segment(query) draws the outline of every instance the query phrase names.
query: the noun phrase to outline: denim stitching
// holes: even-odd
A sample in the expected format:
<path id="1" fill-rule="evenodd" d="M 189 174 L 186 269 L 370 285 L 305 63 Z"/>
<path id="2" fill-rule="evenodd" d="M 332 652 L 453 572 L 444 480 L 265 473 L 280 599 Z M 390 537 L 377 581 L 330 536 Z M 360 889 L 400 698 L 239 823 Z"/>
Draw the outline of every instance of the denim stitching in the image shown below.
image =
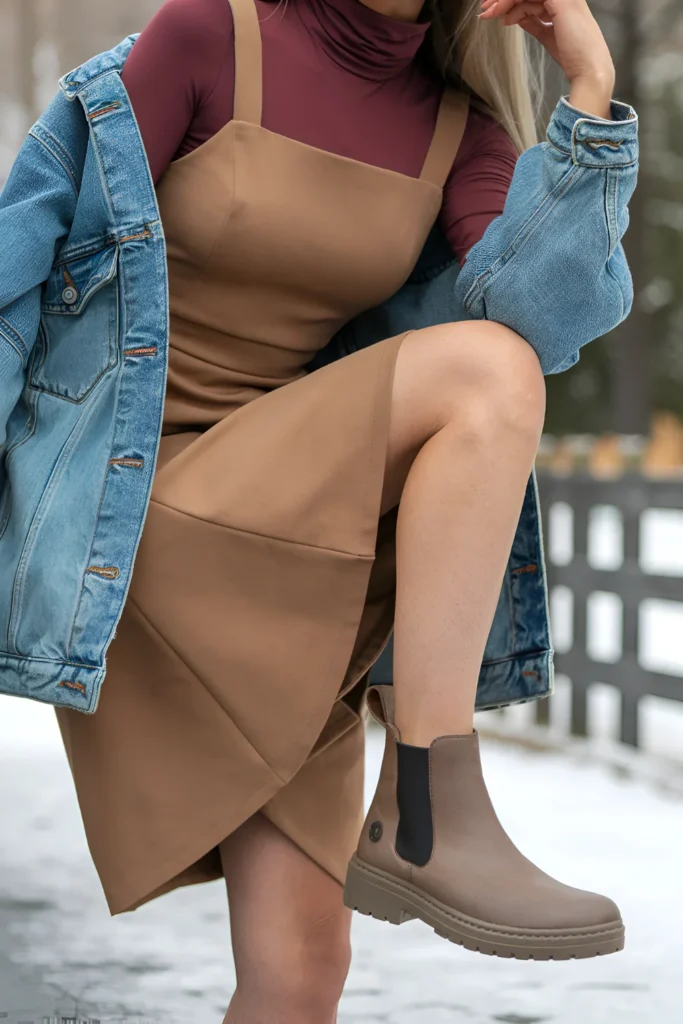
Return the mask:
<path id="1" fill-rule="evenodd" d="M 29 350 L 20 334 L 5 318 L 0 315 L 0 334 L 17 352 L 24 367 L 29 355 Z"/>
<path id="2" fill-rule="evenodd" d="M 78 198 L 79 193 L 75 175 L 75 170 L 68 154 L 64 149 L 58 139 L 46 130 L 43 125 L 38 122 L 29 132 L 29 136 L 35 139 L 53 158 L 62 167 L 70 181 L 74 195 Z M 42 137 L 41 132 L 45 133 L 46 138 Z"/>

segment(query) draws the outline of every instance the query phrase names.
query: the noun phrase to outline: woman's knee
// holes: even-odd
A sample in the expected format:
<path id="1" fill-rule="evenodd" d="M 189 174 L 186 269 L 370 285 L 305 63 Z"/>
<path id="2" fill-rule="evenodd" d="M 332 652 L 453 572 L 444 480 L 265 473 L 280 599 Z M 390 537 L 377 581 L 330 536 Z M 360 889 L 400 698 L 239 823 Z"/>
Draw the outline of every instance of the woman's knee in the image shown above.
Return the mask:
<path id="1" fill-rule="evenodd" d="M 259 812 L 219 845 L 228 890 L 233 952 L 238 984 L 226 1022 L 277 1020 L 283 1024 L 332 1024 L 349 968 L 351 912 L 343 905 L 342 886 L 265 816 Z"/>
<path id="2" fill-rule="evenodd" d="M 545 384 L 538 357 L 528 342 L 509 328 L 491 321 L 465 321 L 436 327 L 415 333 L 406 339 L 410 344 L 406 353 L 410 364 L 406 369 L 412 376 L 413 386 L 423 391 L 420 401 L 423 409 L 428 407 L 438 429 L 452 423 L 459 425 L 461 432 L 475 440 L 488 441 L 492 436 L 525 439 L 536 446 L 542 431 L 545 412 Z"/>

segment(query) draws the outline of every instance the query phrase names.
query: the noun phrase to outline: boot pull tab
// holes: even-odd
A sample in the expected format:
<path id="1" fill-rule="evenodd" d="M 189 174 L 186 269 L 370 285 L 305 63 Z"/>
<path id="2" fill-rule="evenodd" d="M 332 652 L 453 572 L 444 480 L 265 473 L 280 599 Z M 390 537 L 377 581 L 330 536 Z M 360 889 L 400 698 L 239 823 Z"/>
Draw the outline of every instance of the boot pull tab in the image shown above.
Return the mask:
<path id="1" fill-rule="evenodd" d="M 367 695 L 368 708 L 374 719 L 390 733 L 398 743 L 400 740 L 400 736 L 395 724 L 395 697 L 393 685 L 387 684 L 374 684 L 368 688 Z"/>

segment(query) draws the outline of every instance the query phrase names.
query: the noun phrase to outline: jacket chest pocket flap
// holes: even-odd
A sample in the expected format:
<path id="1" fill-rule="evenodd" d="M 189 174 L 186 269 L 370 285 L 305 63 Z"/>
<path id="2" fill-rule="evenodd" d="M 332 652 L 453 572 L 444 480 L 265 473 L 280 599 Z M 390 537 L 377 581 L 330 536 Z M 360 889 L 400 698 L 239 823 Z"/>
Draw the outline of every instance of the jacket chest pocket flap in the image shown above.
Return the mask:
<path id="1" fill-rule="evenodd" d="M 117 271 L 118 263 L 118 246 L 114 244 L 97 252 L 55 265 L 43 287 L 40 328 L 29 375 L 30 387 L 75 402 L 82 401 L 118 362 L 118 341 L 119 301 Z"/>

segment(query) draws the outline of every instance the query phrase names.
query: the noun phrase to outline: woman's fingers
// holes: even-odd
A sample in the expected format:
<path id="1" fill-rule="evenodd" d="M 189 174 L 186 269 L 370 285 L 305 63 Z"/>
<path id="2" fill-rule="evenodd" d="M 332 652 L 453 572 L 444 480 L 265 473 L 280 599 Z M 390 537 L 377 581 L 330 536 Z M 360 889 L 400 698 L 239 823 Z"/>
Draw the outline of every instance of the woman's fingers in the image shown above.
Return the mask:
<path id="1" fill-rule="evenodd" d="M 485 16 L 497 17 L 509 13 L 516 4 L 517 0 L 483 0 L 482 5 L 482 13 L 479 17 L 487 17 Z"/>
<path id="2" fill-rule="evenodd" d="M 543 2 L 536 2 L 536 0 L 524 0 L 524 2 L 518 3 L 515 6 L 509 13 L 501 17 L 501 21 L 507 26 L 518 24 L 528 19 L 538 20 L 539 22 L 546 21 L 551 24 Z"/>
<path id="3" fill-rule="evenodd" d="M 586 0 L 498 0 L 483 0 L 480 19 L 498 20 L 505 26 L 519 25 L 524 31 L 535 37 L 561 67 L 570 83 L 582 78 L 594 80 L 599 78 L 608 83 L 614 79 L 614 65 L 606 40 Z"/>
<path id="4" fill-rule="evenodd" d="M 521 27 L 528 33 L 540 42 L 549 52 L 553 59 L 558 60 L 558 54 L 555 44 L 553 28 L 544 21 L 538 18 L 526 16 L 520 23 Z"/>
<path id="5" fill-rule="evenodd" d="M 544 0 L 483 0 L 480 18 L 489 20 L 500 19 L 507 25 L 517 24 L 525 17 L 538 17 L 542 19 L 547 16 Z"/>
<path id="6" fill-rule="evenodd" d="M 484 13 L 493 15 L 499 17 L 503 14 L 508 14 L 517 3 L 517 0 L 482 0 L 481 8 Z"/>

